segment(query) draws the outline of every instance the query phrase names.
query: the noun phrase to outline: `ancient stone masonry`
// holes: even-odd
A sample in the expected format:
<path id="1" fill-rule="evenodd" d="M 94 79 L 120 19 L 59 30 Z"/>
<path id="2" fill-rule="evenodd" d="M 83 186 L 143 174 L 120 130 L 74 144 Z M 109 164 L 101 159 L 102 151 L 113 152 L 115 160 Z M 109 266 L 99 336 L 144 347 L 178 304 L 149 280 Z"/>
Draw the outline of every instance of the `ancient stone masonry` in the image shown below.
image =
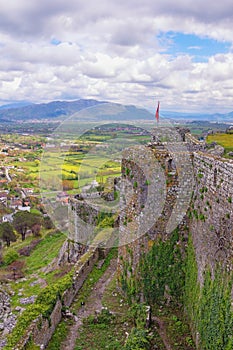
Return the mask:
<path id="1" fill-rule="evenodd" d="M 179 281 L 178 274 L 184 272 L 181 280 L 184 285 L 180 290 L 178 284 L 173 291 L 173 300 L 177 301 L 180 295 L 193 337 L 198 350 L 207 349 L 217 349 L 216 344 L 219 349 L 232 349 L 233 344 L 232 333 L 232 324 L 233 288 L 232 284 L 233 252 L 233 161 L 221 158 L 222 150 L 215 145 L 209 146 L 197 140 L 186 130 L 163 128 L 159 127 L 152 131 L 151 143 L 147 146 L 152 152 L 155 160 L 150 159 L 151 174 L 156 166 L 162 168 L 157 186 L 151 187 L 149 178 L 143 174 L 144 162 L 147 157 L 147 150 L 141 155 L 136 167 L 134 163 L 135 158 L 132 154 L 125 152 L 125 156 L 122 162 L 122 176 L 128 185 L 124 187 L 122 196 L 126 197 L 127 205 L 120 218 L 120 241 L 126 242 L 133 226 L 142 229 L 139 224 L 141 215 L 148 216 L 143 210 L 148 201 L 159 202 L 164 207 L 154 206 L 154 222 L 149 229 L 137 233 L 133 240 L 125 246 L 120 246 L 118 264 L 119 282 L 125 294 L 131 301 L 144 300 L 155 294 L 158 302 L 161 279 L 166 281 L 162 298 L 167 299 L 167 290 L 172 291 L 173 281 Z M 180 250 L 180 257 L 169 264 L 165 261 L 160 249 L 169 245 L 174 236 L 178 237 L 177 246 Z M 179 261 L 177 272 L 169 273 L 174 261 Z M 173 254 L 177 252 L 176 246 L 173 246 Z M 153 217 L 153 213 L 149 212 L 148 218 Z M 148 197 L 149 189 L 152 195 Z M 145 180 L 148 186 L 146 191 Z M 176 295 L 175 290 L 181 293 Z M 138 186 L 132 186 L 136 182 Z"/>
<path id="2" fill-rule="evenodd" d="M 225 276 L 221 286 L 225 287 L 225 283 L 229 275 L 228 290 L 233 291 L 230 278 L 233 267 L 233 161 L 219 157 L 223 151 L 215 145 L 208 145 L 195 139 L 187 129 L 163 127 L 158 127 L 152 130 L 151 141 L 147 146 L 139 145 L 124 150 L 122 162 L 122 176 L 120 184 L 119 236 L 118 277 L 124 292 L 134 298 L 144 300 L 144 291 L 139 290 L 142 279 L 141 271 L 138 267 L 140 261 L 146 260 L 146 254 L 152 247 L 166 243 L 176 235 L 178 236 L 176 243 L 180 250 L 180 261 L 191 268 L 189 276 L 187 271 L 182 278 L 185 285 L 188 301 L 184 306 L 189 308 L 189 319 L 197 349 L 201 349 L 206 330 L 203 325 L 201 312 L 205 312 L 206 301 L 202 295 L 203 289 L 208 294 L 218 281 L 219 276 Z M 89 239 L 93 238 L 99 212 L 94 201 L 82 200 L 70 200 L 70 208 L 71 216 L 70 225 L 74 225 L 74 240 L 84 239 L 83 234 Z M 221 287 L 216 297 L 222 305 L 221 312 L 230 314 L 225 304 L 227 299 L 221 299 Z M 209 329 L 211 322 L 207 312 L 205 323 L 209 325 L 208 334 L 212 340 L 213 335 Z M 227 316 L 222 323 L 222 335 L 226 331 L 225 325 L 228 321 Z M 207 305 L 210 311 L 218 318 L 219 314 L 217 308 L 212 309 Z M 212 284 L 210 289 L 205 290 L 208 275 Z M 188 275 L 193 284 L 185 283 Z M 231 304 L 230 291 L 227 305 Z M 167 284 L 166 292 L 171 287 Z M 166 267 L 166 261 L 163 267 L 163 272 Z M 150 289 L 150 282 L 146 285 Z"/>
<path id="3" fill-rule="evenodd" d="M 123 190 L 122 196 L 125 200 L 126 205 L 120 216 L 120 238 L 121 246 L 119 249 L 119 255 L 124 257 L 124 260 L 129 258 L 127 255 L 127 250 L 123 245 L 130 241 L 129 248 L 133 253 L 130 258 L 130 262 L 134 271 L 141 255 L 150 246 L 150 242 L 160 237 L 165 240 L 174 229 L 179 225 L 182 230 L 186 225 L 186 214 L 190 201 L 194 184 L 193 170 L 191 154 L 185 142 L 185 133 L 189 130 L 176 130 L 169 128 L 160 128 L 153 130 L 150 144 L 135 155 L 133 150 L 126 150 L 122 164 L 122 177 L 126 184 Z M 137 234 L 132 235 L 135 225 L 137 226 Z M 197 147 L 204 147 L 198 143 Z M 142 224 L 137 224 L 142 220 Z M 148 170 L 144 171 L 147 166 Z M 144 221 L 140 218 L 144 217 Z"/>
<path id="4" fill-rule="evenodd" d="M 68 238 L 63 244 L 57 256 L 46 266 L 41 270 L 45 273 L 45 274 L 55 270 L 62 266 L 66 265 L 68 261 L 68 263 L 73 263 L 77 262 L 80 257 L 87 251 L 87 246 L 85 246 Z"/>
<path id="5" fill-rule="evenodd" d="M 74 270 L 72 278 L 72 286 L 65 290 L 62 296 L 57 298 L 57 302 L 47 317 L 42 317 L 42 315 L 33 320 L 22 335 L 20 340 L 17 344 L 17 348 L 13 348 L 20 350 L 26 348 L 27 344 L 32 341 L 42 349 L 46 348 L 46 347 L 54 332 L 57 326 L 61 319 L 62 315 L 62 310 L 70 306 L 91 270 L 100 257 L 106 257 L 107 251 L 100 249 L 102 248 L 94 247 L 96 248 L 91 248 L 78 260 L 74 266 Z M 4 301 L 3 305 L 2 310 L 9 309 L 9 303 L 7 295 L 2 295 L 0 291 L 0 297 Z M 0 310 L 0 316 L 3 311 Z"/>
<path id="6" fill-rule="evenodd" d="M 98 196 L 83 196 L 83 194 L 78 194 L 69 199 L 68 213 L 69 217 L 69 239 L 82 245 L 88 246 L 91 245 L 96 245 L 96 239 L 100 244 L 97 234 L 99 233 L 98 226 L 99 222 L 106 217 L 110 217 L 114 215 L 115 219 L 114 227 L 118 227 L 118 221 L 115 208 L 108 205 L 108 202 L 115 202 L 115 196 L 120 190 L 120 178 L 115 178 L 108 181 L 102 192 L 98 192 Z M 110 232 L 105 231 L 105 235 L 103 231 L 100 239 L 102 246 L 110 247 L 114 245 L 109 238 Z M 112 239 L 118 239 L 116 231 L 112 229 Z"/>
<path id="7" fill-rule="evenodd" d="M 15 325 L 16 321 L 16 315 L 13 314 L 11 309 L 10 300 L 10 296 L 7 292 L 7 291 L 1 288 L 1 285 L 0 287 L 0 348 L 2 348 L 6 343 L 6 339 L 7 335 L 11 332 Z"/>
<path id="8" fill-rule="evenodd" d="M 233 245 L 233 206 L 232 202 L 233 194 L 233 161 L 224 159 L 204 153 L 198 152 L 193 152 L 193 161 L 196 183 L 192 206 L 190 210 L 192 217 L 190 227 L 196 252 L 200 282 L 203 278 L 203 271 L 208 263 L 214 271 L 215 262 L 222 262 L 228 269 L 232 269 Z"/>
<path id="9" fill-rule="evenodd" d="M 195 139 L 187 129 L 179 129 L 159 128 L 152 131 L 151 143 L 147 147 L 154 154 L 154 160 L 150 159 L 150 168 L 159 167 L 163 169 L 163 173 L 156 172 L 161 178 L 153 188 L 144 173 L 145 165 L 148 161 L 147 150 L 138 157 L 135 165 L 133 153 L 125 152 L 125 156 L 122 162 L 122 175 L 127 183 L 124 188 L 123 195 L 127 204 L 120 218 L 120 237 L 122 244 L 127 243 L 127 238 L 135 225 L 140 230 L 139 219 L 142 215 L 147 216 L 150 227 L 141 234 L 137 230 L 137 234 L 128 246 L 133 253 L 129 256 L 125 247 L 119 247 L 119 255 L 125 259 L 129 259 L 134 271 L 143 251 L 150 245 L 150 241 L 160 237 L 166 239 L 171 231 L 177 227 L 182 231 L 187 239 L 187 230 L 182 229 L 187 227 L 192 235 L 195 248 L 200 282 L 203 282 L 203 273 L 208 265 L 213 271 L 217 261 L 225 265 L 228 269 L 232 268 L 233 249 L 232 245 L 233 233 L 233 161 L 222 158 L 210 153 L 206 144 Z M 150 209 L 143 213 L 144 208 L 149 199 L 163 206 L 155 205 L 153 215 Z M 152 191 L 151 196 L 148 200 L 148 190 Z M 119 270 L 121 270 L 121 264 L 119 260 Z M 150 218 L 154 215 L 154 221 Z M 151 172 L 156 171 L 151 168 Z M 165 182 L 165 186 L 161 182 Z"/>
<path id="10" fill-rule="evenodd" d="M 91 199 L 91 204 L 89 204 L 88 199 L 83 200 L 79 198 L 70 199 L 69 206 L 69 238 L 77 242 L 88 245 L 91 240 L 93 239 L 94 235 L 93 227 L 96 225 L 99 212 L 97 206 L 96 209 L 93 205 L 93 201 Z"/>
<path id="11" fill-rule="evenodd" d="M 159 127 L 152 130 L 150 143 L 146 146 L 138 146 L 124 150 L 122 162 L 122 179 L 118 186 L 121 192 L 119 219 L 120 226 L 119 231 L 119 255 L 126 259 L 130 259 L 133 271 L 137 265 L 143 251 L 147 250 L 151 243 L 160 236 L 164 241 L 177 226 L 184 237 L 185 242 L 189 231 L 192 235 L 195 248 L 198 267 L 199 281 L 203 283 L 203 273 L 208 265 L 213 271 L 217 261 L 225 265 L 228 269 L 232 269 L 232 263 L 233 183 L 233 161 L 224 159 L 218 156 L 219 152 L 215 144 L 211 151 L 205 142 L 199 141 L 191 135 L 188 129 L 164 127 Z M 87 244 L 96 235 L 94 230 L 96 226 L 99 210 L 92 199 L 89 204 L 88 198 L 75 198 L 70 200 L 69 208 L 70 214 L 70 231 L 75 235 L 70 239 Z M 128 256 L 126 245 L 133 253 Z M 109 199 L 113 200 L 114 186 Z M 119 270 L 121 270 L 121 264 L 119 260 Z"/>

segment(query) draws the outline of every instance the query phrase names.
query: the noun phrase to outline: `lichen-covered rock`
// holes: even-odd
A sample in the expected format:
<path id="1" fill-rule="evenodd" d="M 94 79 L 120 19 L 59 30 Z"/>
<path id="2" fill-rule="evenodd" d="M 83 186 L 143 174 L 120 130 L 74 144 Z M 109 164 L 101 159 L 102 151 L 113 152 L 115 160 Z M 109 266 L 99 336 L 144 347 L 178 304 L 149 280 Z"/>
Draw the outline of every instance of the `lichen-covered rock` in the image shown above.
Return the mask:
<path id="1" fill-rule="evenodd" d="M 15 315 L 11 312 L 10 297 L 8 293 L 2 288 L 0 286 L 0 348 L 3 348 L 6 344 L 6 335 L 11 332 L 14 327 L 16 323 L 16 315 Z"/>

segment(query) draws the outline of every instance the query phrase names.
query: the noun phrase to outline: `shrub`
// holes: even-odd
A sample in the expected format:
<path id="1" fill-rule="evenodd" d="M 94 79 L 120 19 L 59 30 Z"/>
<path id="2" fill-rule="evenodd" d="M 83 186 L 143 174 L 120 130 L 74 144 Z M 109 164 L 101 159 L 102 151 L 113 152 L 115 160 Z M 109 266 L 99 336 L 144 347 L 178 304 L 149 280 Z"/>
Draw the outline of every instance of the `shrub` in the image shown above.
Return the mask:
<path id="1" fill-rule="evenodd" d="M 13 249 L 9 249 L 5 255 L 4 258 L 4 264 L 7 265 L 8 265 L 15 261 L 19 258 L 19 254 Z"/>
<path id="2" fill-rule="evenodd" d="M 146 305 L 139 303 L 141 304 L 138 304 L 134 303 L 131 307 L 129 311 L 129 316 L 134 320 L 134 324 L 137 329 L 141 329 L 145 328 L 146 325 L 147 311 Z"/>
<path id="3" fill-rule="evenodd" d="M 150 343 L 148 337 L 148 332 L 145 330 L 141 329 L 133 328 L 129 336 L 123 349 L 126 350 L 145 350 L 150 349 Z"/>
<path id="4" fill-rule="evenodd" d="M 207 270 L 204 276 L 204 282 L 202 288 L 198 281 L 198 268 L 196 260 L 195 251 L 191 237 L 189 237 L 188 247 L 185 271 L 186 269 L 185 283 L 184 304 L 187 316 L 194 332 L 198 332 L 200 336 L 200 349 L 205 350 L 219 349 L 224 350 L 228 350 L 232 349 L 233 343 L 232 333 L 233 321 L 233 316 L 231 303 L 232 283 L 233 277 L 231 272 L 225 271 L 218 265 L 215 270 L 214 277 L 211 274 L 210 270 Z"/>
<path id="5" fill-rule="evenodd" d="M 18 317 L 17 323 L 11 334 L 9 334 L 7 345 L 5 348 L 7 350 L 14 349 L 20 339 L 31 322 L 41 315 L 42 317 L 50 319 L 49 318 L 52 310 L 57 300 L 58 296 L 62 296 L 63 292 L 67 289 L 72 286 L 72 276 L 73 272 L 72 271 L 52 285 L 45 288 L 40 292 L 35 302 L 33 305 L 29 305 L 27 309 Z"/>
<path id="6" fill-rule="evenodd" d="M 107 324 L 111 323 L 112 319 L 113 321 L 114 315 L 107 309 L 102 309 L 100 314 L 99 314 L 97 318 L 98 322 L 98 323 Z"/>

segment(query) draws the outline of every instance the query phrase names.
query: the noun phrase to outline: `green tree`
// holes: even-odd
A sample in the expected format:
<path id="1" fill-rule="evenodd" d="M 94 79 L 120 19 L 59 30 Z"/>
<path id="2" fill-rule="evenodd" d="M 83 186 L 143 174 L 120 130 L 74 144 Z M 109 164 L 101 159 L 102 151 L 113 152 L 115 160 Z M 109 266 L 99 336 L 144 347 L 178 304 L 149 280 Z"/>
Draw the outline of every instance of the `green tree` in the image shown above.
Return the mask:
<path id="1" fill-rule="evenodd" d="M 42 223 L 42 218 L 40 214 L 33 213 L 29 213 L 30 215 L 28 217 L 28 226 L 31 230 L 34 236 L 39 236 Z"/>
<path id="2" fill-rule="evenodd" d="M 37 235 L 39 234 L 38 225 L 41 226 L 41 223 L 42 219 L 40 215 L 33 213 L 32 213 L 25 211 L 19 211 L 14 215 L 13 220 L 13 225 L 17 232 L 21 235 L 22 239 L 22 241 L 25 240 L 26 234 L 28 229 L 31 229 L 33 234 Z"/>
<path id="3" fill-rule="evenodd" d="M 28 226 L 28 217 L 29 213 L 25 211 L 18 211 L 13 217 L 13 225 L 16 231 L 21 235 L 22 239 L 22 241 L 24 241 L 26 236 L 26 233 L 29 227 Z"/>
<path id="4" fill-rule="evenodd" d="M 8 247 L 9 247 L 11 242 L 15 242 L 16 241 L 16 237 L 12 226 L 9 222 L 5 222 L 1 224 L 0 225 L 0 238 L 4 241 L 5 241 Z"/>

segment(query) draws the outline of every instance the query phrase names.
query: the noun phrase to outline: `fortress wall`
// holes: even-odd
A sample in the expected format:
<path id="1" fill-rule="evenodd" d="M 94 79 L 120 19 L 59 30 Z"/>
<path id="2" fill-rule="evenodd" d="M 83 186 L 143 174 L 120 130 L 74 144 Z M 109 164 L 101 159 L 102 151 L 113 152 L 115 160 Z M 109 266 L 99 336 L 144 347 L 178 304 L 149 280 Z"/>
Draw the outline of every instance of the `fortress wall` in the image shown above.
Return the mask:
<path id="1" fill-rule="evenodd" d="M 230 280 L 233 268 L 233 161 L 209 154 L 202 143 L 196 143 L 192 138 L 186 137 L 185 145 L 193 162 L 186 169 L 186 174 L 183 178 L 185 187 L 189 186 L 192 191 L 189 198 L 190 203 L 186 215 L 180 211 L 183 217 L 178 226 L 180 237 L 179 245 L 188 259 L 187 268 L 185 279 L 186 283 L 184 305 L 194 339 L 198 349 L 203 349 L 203 344 L 208 344 L 209 348 L 214 348 L 213 343 L 218 340 L 228 348 L 232 348 L 232 342 L 224 338 L 226 333 L 231 338 L 231 329 L 228 333 L 229 320 L 232 314 L 229 308 L 230 300 L 233 296 L 233 291 Z M 158 238 L 168 239 L 169 235 L 166 231 L 167 225 L 175 208 L 176 198 L 182 204 L 181 197 L 178 192 L 180 178 L 179 169 L 183 163 L 174 161 L 173 155 L 166 150 L 166 142 L 152 142 L 149 146 L 163 171 L 165 177 L 166 189 L 162 194 L 165 199 L 164 205 L 159 217 L 156 219 L 156 211 L 153 212 L 155 223 L 144 235 L 119 248 L 118 269 L 119 281 L 123 290 L 128 297 L 134 298 L 135 282 L 141 276 L 137 274 L 137 267 L 143 254 L 147 252 Z M 127 180 L 127 184 L 124 188 L 123 195 L 127 204 L 126 209 L 120 218 L 120 233 L 127 243 L 126 237 L 132 223 L 137 227 L 137 217 L 143 214 L 143 208 L 148 199 L 149 186 L 146 191 L 144 174 L 138 170 L 133 161 L 129 159 L 126 163 L 123 159 L 122 176 Z M 160 195 L 156 188 L 152 193 L 152 201 L 159 201 Z M 143 299 L 143 290 L 137 290 L 137 298 Z M 208 307 L 212 314 L 202 314 L 205 307 Z M 212 301 L 206 306 L 205 292 Z M 142 162 L 138 161 L 141 170 L 145 161 L 142 156 Z M 189 232 L 192 239 L 187 243 Z M 195 180 L 189 182 L 189 177 Z M 210 268 L 211 276 L 207 273 Z M 221 320 L 222 313 L 226 314 Z M 209 277 L 212 282 L 207 283 Z M 212 322 L 215 317 L 215 326 Z M 220 270 L 216 266 L 220 264 Z M 136 182 L 138 186 L 133 186 Z M 221 323 L 221 327 L 216 326 Z"/>
<path id="2" fill-rule="evenodd" d="M 149 250 L 155 240 L 161 238 L 165 241 L 170 235 L 170 231 L 167 230 L 167 225 L 176 205 L 178 186 L 178 177 L 176 167 L 171 155 L 166 148 L 162 146 L 158 147 L 151 143 L 148 148 L 148 153 L 139 152 L 134 157 L 133 153 L 126 154 L 126 156 L 122 161 L 122 194 L 121 192 L 122 205 L 125 209 L 120 214 L 120 243 L 119 252 L 118 269 L 119 275 L 123 270 L 123 264 L 126 260 L 130 264 L 133 272 L 135 271 L 140 259 L 141 255 Z M 184 234 L 184 227 L 186 227 L 186 217 L 178 221 L 180 230 L 187 238 L 187 229 Z M 145 171 L 147 166 L 150 171 Z"/>
<path id="3" fill-rule="evenodd" d="M 25 349 L 28 343 L 33 342 L 37 345 L 39 345 L 41 349 L 45 349 L 62 317 L 62 310 L 70 306 L 89 274 L 92 270 L 97 261 L 106 257 L 109 252 L 109 249 L 104 249 L 100 247 L 91 247 L 77 262 L 74 267 L 73 282 L 72 286 L 66 290 L 63 294 L 62 298 L 58 298 L 56 303 L 50 314 L 46 319 L 40 316 L 36 319 L 30 324 L 25 332 L 22 336 L 20 341 L 17 345 L 17 350 Z"/>
<path id="4" fill-rule="evenodd" d="M 75 265 L 75 269 L 73 277 L 73 285 L 68 289 L 64 293 L 62 299 L 58 298 L 56 303 L 48 318 L 44 318 L 40 316 L 31 323 L 28 327 L 26 331 L 22 336 L 20 343 L 17 344 L 17 350 L 25 349 L 26 345 L 32 341 L 36 344 L 40 346 L 41 348 L 45 348 L 52 336 L 57 326 L 61 319 L 62 315 L 62 308 L 65 307 L 65 308 L 70 306 L 78 292 L 99 258 L 99 254 L 102 253 L 100 248 L 96 247 L 91 249 L 84 254 Z"/>
<path id="5" fill-rule="evenodd" d="M 195 248 L 199 274 L 199 280 L 203 282 L 203 272 L 208 264 L 213 270 L 217 261 L 223 264 L 229 269 L 232 269 L 233 247 L 233 162 L 225 159 L 212 156 L 206 153 L 197 152 L 193 154 L 193 163 L 196 182 L 192 205 L 190 211 L 192 218 L 190 225 L 190 231 L 192 235 Z"/>
<path id="6" fill-rule="evenodd" d="M 212 155 L 205 152 L 197 151 L 190 145 L 191 154 L 193 165 L 194 181 L 193 196 L 189 211 L 191 219 L 187 222 L 185 217 L 178 230 L 182 230 L 182 224 L 187 225 L 192 236 L 196 254 L 200 282 L 203 282 L 203 273 L 209 265 L 213 272 L 216 262 L 219 262 L 229 269 L 232 269 L 233 248 L 233 161 Z M 176 190 L 177 186 L 176 175 L 171 176 L 167 167 L 167 163 L 170 158 L 168 152 L 164 149 L 152 146 L 156 159 L 159 160 L 164 168 L 164 173 L 167 180 L 166 199 L 162 213 L 158 219 L 145 236 L 131 242 L 128 246 L 133 253 L 130 259 L 134 270 L 139 261 L 142 252 L 146 250 L 150 241 L 160 237 L 166 240 L 166 225 L 171 215 L 176 197 Z M 135 166 L 133 162 L 129 162 L 123 161 L 122 171 L 123 177 L 127 177 L 129 183 L 138 183 L 137 188 L 133 188 L 133 194 L 125 188 L 124 196 L 131 198 L 124 213 L 127 219 L 121 217 L 120 223 L 120 233 L 123 237 L 127 236 L 125 232 L 135 217 L 141 212 L 146 200 L 146 195 L 145 180 L 143 174 Z M 123 256 L 124 260 L 129 259 L 127 250 L 124 246 L 119 248 L 119 256 Z M 159 194 L 155 192 L 153 198 L 159 198 Z M 122 266 L 118 266 L 119 272 Z M 126 168 L 128 171 L 128 177 L 126 173 Z"/>

